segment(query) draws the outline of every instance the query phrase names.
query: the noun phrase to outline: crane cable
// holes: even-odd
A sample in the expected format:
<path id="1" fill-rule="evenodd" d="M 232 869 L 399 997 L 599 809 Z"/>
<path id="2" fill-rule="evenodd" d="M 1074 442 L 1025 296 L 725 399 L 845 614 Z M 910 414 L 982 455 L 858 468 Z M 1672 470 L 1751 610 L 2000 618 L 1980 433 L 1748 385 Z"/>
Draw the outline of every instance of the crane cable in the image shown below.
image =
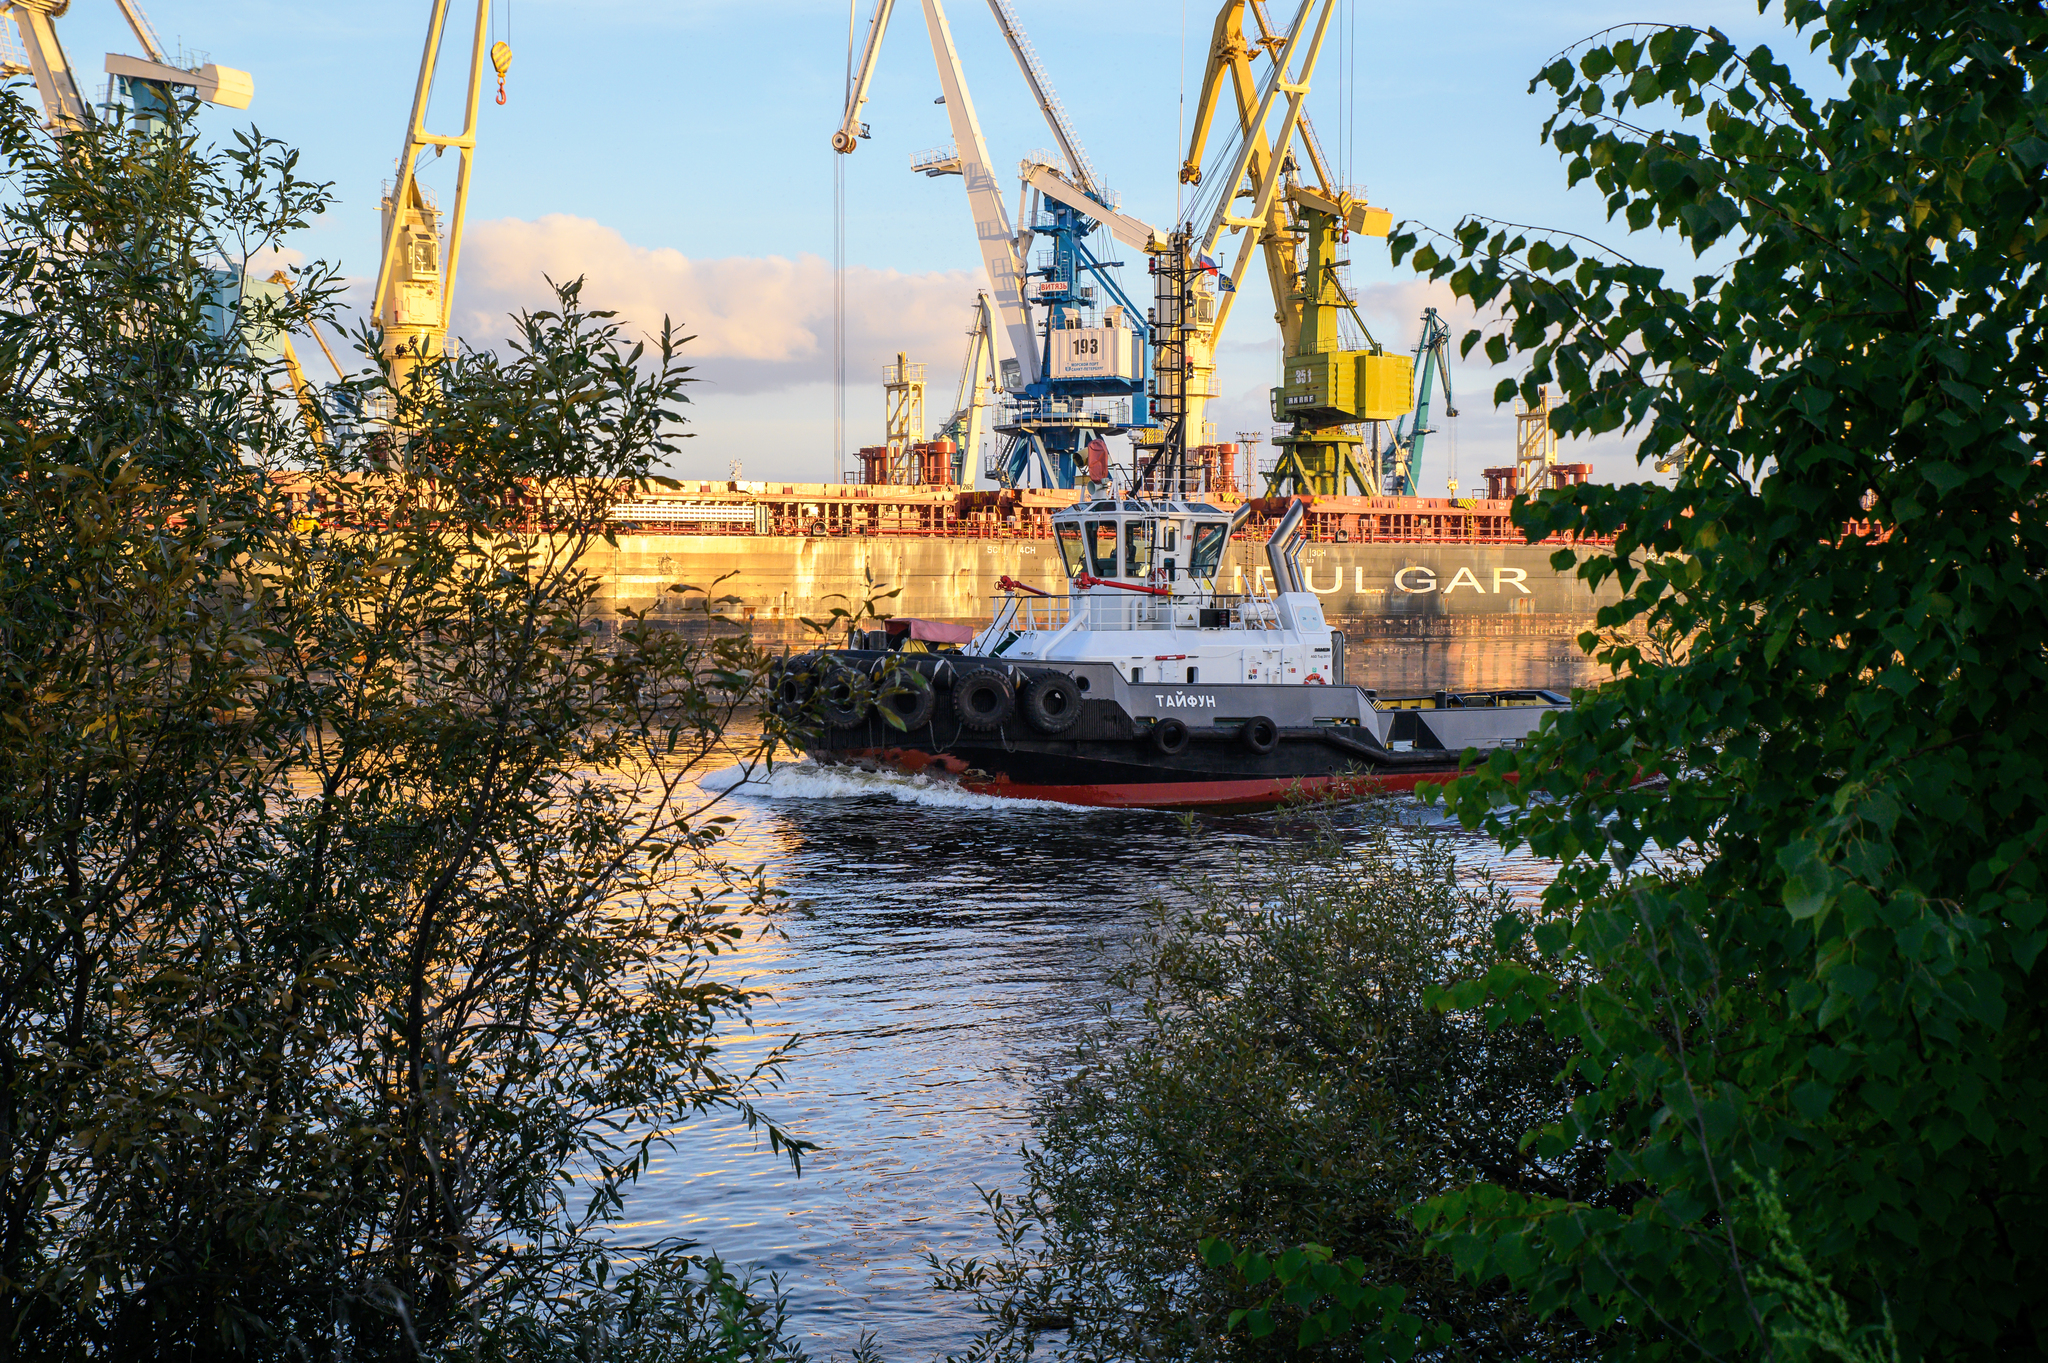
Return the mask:
<path id="1" fill-rule="evenodd" d="M 497 75 L 498 85 L 495 102 L 500 106 L 507 104 L 506 79 L 512 59 L 512 49 L 509 41 L 511 34 L 511 0 L 503 0 L 505 15 L 505 37 L 501 40 L 494 40 L 488 49 L 489 59 Z M 491 37 L 496 38 L 498 5 L 493 3 L 489 11 Z"/>
<path id="2" fill-rule="evenodd" d="M 833 354 L 834 374 L 834 413 L 832 467 L 826 482 L 839 481 L 845 473 L 846 389 L 846 294 L 845 290 L 846 246 L 845 156 L 834 152 L 833 292 L 834 308 Z M 850 0 L 844 99 L 851 100 L 857 0 Z"/>

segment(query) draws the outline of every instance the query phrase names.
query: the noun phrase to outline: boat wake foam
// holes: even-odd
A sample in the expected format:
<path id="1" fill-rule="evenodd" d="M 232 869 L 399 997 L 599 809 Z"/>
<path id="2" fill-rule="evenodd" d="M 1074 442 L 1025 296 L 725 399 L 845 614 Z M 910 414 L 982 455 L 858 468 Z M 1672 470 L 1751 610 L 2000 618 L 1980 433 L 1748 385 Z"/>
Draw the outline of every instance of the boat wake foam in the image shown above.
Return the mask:
<path id="1" fill-rule="evenodd" d="M 866 770 L 845 766 L 825 766 L 806 758 L 777 764 L 771 772 L 761 765 L 750 768 L 736 765 L 705 775 L 698 783 L 706 791 L 730 793 L 743 798 L 774 800 L 821 800 L 883 797 L 902 803 L 932 808 L 1016 812 L 1068 811 L 1078 813 L 1100 812 L 1087 807 L 1040 800 L 1006 798 L 967 791 L 951 781 L 924 776 Z"/>

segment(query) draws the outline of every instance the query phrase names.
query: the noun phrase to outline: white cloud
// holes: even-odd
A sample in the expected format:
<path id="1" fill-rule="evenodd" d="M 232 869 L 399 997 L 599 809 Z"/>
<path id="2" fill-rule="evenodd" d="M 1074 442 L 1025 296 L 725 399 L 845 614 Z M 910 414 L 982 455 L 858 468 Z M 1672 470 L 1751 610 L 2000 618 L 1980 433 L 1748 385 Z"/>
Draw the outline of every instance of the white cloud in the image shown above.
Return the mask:
<path id="1" fill-rule="evenodd" d="M 615 310 L 634 335 L 657 335 L 665 315 L 695 339 L 684 350 L 706 387 L 724 393 L 757 395 L 831 380 L 834 276 L 829 262 L 815 256 L 692 258 L 673 248 L 637 246 L 608 225 L 559 213 L 535 221 L 495 220 L 470 227 L 461 258 L 455 329 L 473 343 L 491 344 L 507 332 L 507 314 L 549 302 L 548 280 L 584 278 L 583 301 L 589 307 Z M 898 351 L 928 364 L 934 378 L 957 371 L 979 278 L 966 271 L 914 273 L 855 266 L 846 275 L 848 387 L 869 388 Z"/>

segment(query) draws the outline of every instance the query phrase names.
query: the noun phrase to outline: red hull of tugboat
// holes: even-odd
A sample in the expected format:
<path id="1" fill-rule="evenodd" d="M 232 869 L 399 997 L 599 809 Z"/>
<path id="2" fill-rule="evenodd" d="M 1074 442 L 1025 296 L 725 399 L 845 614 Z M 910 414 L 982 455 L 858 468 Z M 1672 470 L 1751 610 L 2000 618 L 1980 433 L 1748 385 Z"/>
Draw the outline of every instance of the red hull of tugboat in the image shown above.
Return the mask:
<path id="1" fill-rule="evenodd" d="M 964 789 L 993 796 L 1105 808 L 1252 810 L 1267 808 L 1301 797 L 1350 797 L 1378 793 L 1412 792 L 1423 781 L 1442 783 L 1457 774 L 1453 771 L 1405 774 L 1386 777 L 1307 777 L 1278 780 L 1256 779 L 1239 781 L 1071 786 L 1029 786 L 1000 781 L 962 782 Z"/>
<path id="2" fill-rule="evenodd" d="M 1377 772 L 1180 781 L 1112 782 L 1064 784 L 1026 783 L 1002 775 L 986 776 L 957 756 L 893 747 L 844 751 L 833 758 L 854 765 L 951 780 L 967 791 L 995 797 L 1101 808 L 1244 810 L 1268 808 L 1302 797 L 1352 797 L 1370 794 L 1409 793 L 1424 782 L 1440 784 L 1459 774 L 1455 766 Z"/>

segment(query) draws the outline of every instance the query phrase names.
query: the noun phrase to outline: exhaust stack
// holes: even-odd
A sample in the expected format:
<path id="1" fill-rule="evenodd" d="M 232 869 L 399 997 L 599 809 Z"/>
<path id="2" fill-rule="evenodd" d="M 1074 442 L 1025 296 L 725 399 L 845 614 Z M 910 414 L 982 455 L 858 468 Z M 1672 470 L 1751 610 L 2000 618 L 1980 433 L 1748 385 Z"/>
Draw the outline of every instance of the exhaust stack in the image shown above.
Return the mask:
<path id="1" fill-rule="evenodd" d="M 1275 583 L 1276 594 L 1307 592 L 1298 561 L 1298 556 L 1306 535 L 1302 528 L 1307 508 L 1305 501 L 1295 499 L 1267 541 L 1266 552 Z"/>

